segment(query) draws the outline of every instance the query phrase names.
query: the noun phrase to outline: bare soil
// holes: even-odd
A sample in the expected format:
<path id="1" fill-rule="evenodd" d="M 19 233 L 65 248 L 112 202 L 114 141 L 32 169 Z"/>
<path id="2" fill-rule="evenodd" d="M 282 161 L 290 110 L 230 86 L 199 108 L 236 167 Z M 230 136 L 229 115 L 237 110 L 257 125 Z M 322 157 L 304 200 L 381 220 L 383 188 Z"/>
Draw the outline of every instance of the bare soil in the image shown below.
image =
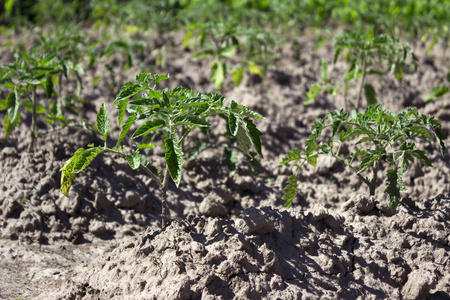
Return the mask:
<path id="1" fill-rule="evenodd" d="M 9 137 L 0 140 L 0 299 L 73 299 L 450 299 L 450 165 L 448 149 L 444 160 L 435 146 L 420 145 L 430 152 L 433 169 L 416 163 L 406 174 L 404 197 L 395 215 L 390 212 L 382 183 L 374 197 L 367 196 L 368 190 L 357 177 L 338 163 L 322 159 L 316 169 L 308 168 L 301 175 L 300 193 L 289 210 L 283 207 L 282 189 L 291 171 L 289 166 L 277 167 L 286 151 L 303 144 L 315 119 L 343 105 L 343 100 L 322 93 L 311 106 L 303 105 L 309 87 L 320 78 L 322 57 L 330 64 L 330 76 L 338 80 L 345 70 L 345 63 L 332 64 L 333 50 L 329 42 L 313 53 L 314 37 L 306 34 L 298 39 L 301 47 L 300 58 L 288 45 L 283 49 L 264 80 L 255 76 L 247 76 L 240 88 L 228 83 L 222 92 L 225 96 L 249 107 L 267 118 L 256 123 L 261 132 L 264 158 L 256 170 L 240 155 L 236 174 L 231 177 L 221 159 L 222 147 L 208 149 L 194 160 L 186 161 L 180 189 L 171 184 L 169 192 L 169 212 L 173 222 L 166 229 L 160 230 L 160 197 L 157 185 L 146 176 L 133 171 L 125 162 L 106 156 L 99 157 L 76 178 L 68 199 L 60 193 L 60 169 L 75 150 L 100 139 L 75 126 L 47 133 L 45 124 L 38 124 L 42 133 L 34 153 L 26 153 L 30 113 L 20 112 L 24 123 Z M 413 44 L 412 49 L 420 59 L 417 73 L 409 70 L 400 84 L 392 75 L 367 77 L 385 107 L 397 112 L 414 105 L 423 113 L 434 115 L 441 121 L 446 135 L 450 132 L 450 95 L 426 104 L 423 100 L 432 87 L 445 83 L 450 64 L 449 56 L 437 47 L 425 57 L 426 44 Z M 170 73 L 169 86 L 182 86 L 203 92 L 215 90 L 209 82 L 209 61 L 192 62 L 190 49 L 182 49 L 180 35 L 146 38 L 149 50 L 174 40 L 173 52 L 167 54 L 167 65 L 163 70 L 155 65 L 155 59 L 150 56 L 139 57 L 137 61 L 153 72 Z M 108 80 L 105 69 L 99 68 L 87 71 L 83 96 L 88 102 L 80 106 L 81 116 L 71 116 L 94 124 L 97 108 L 105 102 L 112 120 L 111 129 L 117 127 L 117 112 L 111 105 L 120 86 L 112 90 L 107 87 Z M 226 125 L 218 119 L 210 135 L 220 144 L 226 141 L 220 137 Z M 121 75 L 124 82 L 133 79 L 138 70 L 132 69 Z M 152 167 L 161 162 L 162 150 L 155 148 Z M 101 76 L 105 79 L 94 87 L 93 76 Z M 110 143 L 119 135 L 119 130 L 112 130 Z M 193 139 L 204 140 L 206 136 L 199 132 Z M 2 64 L 9 57 L 8 53 L 1 53 Z M 350 91 L 350 98 L 356 96 L 356 88 Z M 382 172 L 378 180 L 385 181 Z"/>

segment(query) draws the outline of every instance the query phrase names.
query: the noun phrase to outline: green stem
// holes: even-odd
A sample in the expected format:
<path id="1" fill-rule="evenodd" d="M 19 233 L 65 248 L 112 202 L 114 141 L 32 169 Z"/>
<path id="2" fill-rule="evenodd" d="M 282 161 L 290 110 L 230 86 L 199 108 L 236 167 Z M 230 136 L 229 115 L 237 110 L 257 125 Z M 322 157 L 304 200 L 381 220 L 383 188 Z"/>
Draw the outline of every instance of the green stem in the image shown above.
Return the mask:
<path id="1" fill-rule="evenodd" d="M 30 137 L 30 143 L 29 143 L 27 151 L 29 152 L 33 152 L 34 151 L 34 147 L 36 136 L 36 120 L 37 112 L 36 114 L 37 103 L 36 90 L 36 86 L 33 86 L 32 95 L 33 95 L 32 102 L 33 107 L 32 112 L 32 123 L 31 128 L 32 126 Z"/>
<path id="2" fill-rule="evenodd" d="M 366 178 L 365 178 L 359 173 L 358 172 L 351 164 L 340 157 L 334 154 L 332 154 L 332 158 L 333 157 L 346 166 L 347 166 L 353 171 L 354 171 L 357 176 L 360 177 L 361 180 L 370 187 L 370 181 Z"/>
<path id="3" fill-rule="evenodd" d="M 377 175 L 379 168 L 380 162 L 379 160 L 375 162 L 373 166 L 373 177 L 370 183 L 369 187 L 370 195 L 373 196 L 375 195 L 376 186 L 377 182 Z"/>
<path id="4" fill-rule="evenodd" d="M 364 85 L 366 74 L 366 57 L 364 53 L 362 58 L 363 60 L 362 78 L 361 83 L 359 88 L 358 97 L 356 103 L 356 110 L 358 110 L 360 105 L 362 93 L 362 90 Z"/>

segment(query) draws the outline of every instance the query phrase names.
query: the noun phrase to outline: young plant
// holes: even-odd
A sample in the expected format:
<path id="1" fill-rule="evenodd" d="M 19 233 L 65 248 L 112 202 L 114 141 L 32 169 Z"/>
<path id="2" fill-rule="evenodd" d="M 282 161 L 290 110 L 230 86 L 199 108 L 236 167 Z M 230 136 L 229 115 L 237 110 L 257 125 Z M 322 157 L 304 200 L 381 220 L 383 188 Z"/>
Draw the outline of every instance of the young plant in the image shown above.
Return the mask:
<path id="1" fill-rule="evenodd" d="M 187 47 L 190 41 L 195 38 L 198 49 L 192 59 L 199 60 L 209 57 L 213 57 L 210 69 L 210 78 L 216 89 L 221 90 L 226 79 L 229 73 L 235 86 L 240 86 L 246 72 L 257 75 L 264 79 L 267 72 L 269 62 L 274 53 L 269 51 L 269 47 L 275 44 L 274 36 L 264 31 L 253 29 L 254 28 L 243 29 L 233 22 L 207 22 L 188 26 L 188 31 L 184 40 L 183 47 Z"/>
<path id="2" fill-rule="evenodd" d="M 363 90 L 366 99 L 367 105 L 373 105 L 377 103 L 376 93 L 372 85 L 366 83 L 367 75 L 376 75 L 380 76 L 386 73 L 386 72 L 377 68 L 379 66 L 389 66 L 390 72 L 394 74 L 398 81 L 402 81 L 405 68 L 417 69 L 417 58 L 408 45 L 400 45 L 399 40 L 383 34 L 375 34 L 373 29 L 364 34 L 354 31 L 348 31 L 338 37 L 335 41 L 334 47 L 335 49 L 334 62 L 335 64 L 342 54 L 349 67 L 344 76 L 343 82 L 333 83 L 326 85 L 328 73 L 328 66 L 326 62 L 322 60 L 322 84 L 318 83 L 314 84 L 308 93 L 306 104 L 312 103 L 317 95 L 323 90 L 328 91 L 335 95 L 344 86 L 343 96 L 345 106 L 348 106 L 346 97 L 347 91 L 355 85 L 352 81 L 360 78 L 360 82 L 358 88 L 358 95 L 353 105 L 356 110 L 360 109 Z M 407 61 L 409 56 L 411 61 Z"/>
<path id="3" fill-rule="evenodd" d="M 293 162 L 296 169 L 293 174 L 289 177 L 283 198 L 286 207 L 290 206 L 293 199 L 298 193 L 297 181 L 302 167 L 306 162 L 315 167 L 318 155 L 329 155 L 349 168 L 368 186 L 370 195 L 374 195 L 379 182 L 377 180 L 381 164 L 384 162 L 391 166 L 386 172 L 386 180 L 387 186 L 384 191 L 388 196 L 390 209 L 394 212 L 399 203 L 401 191 L 406 191 L 403 181 L 403 174 L 415 159 L 431 167 L 431 162 L 424 150 L 416 149 L 416 140 L 422 140 L 431 144 L 430 132 L 434 135 L 439 145 L 442 156 L 444 156 L 445 150 L 444 137 L 441 131 L 441 123 L 433 117 L 420 114 L 416 108 L 409 108 L 404 112 L 397 114 L 383 109 L 381 104 L 370 106 L 362 113 L 357 113 L 354 109 L 350 114 L 341 109 L 329 113 L 322 119 L 317 119 L 312 127 L 312 132 L 305 142 L 305 151 L 303 152 L 296 148 L 288 152 L 280 163 L 282 165 Z M 344 144 L 353 146 L 354 151 L 344 155 L 340 152 Z M 362 174 L 366 171 L 371 171 L 371 178 Z M 328 132 L 328 138 L 324 138 L 324 132 Z M 319 142 L 319 137 L 325 140 Z"/>
<path id="4" fill-rule="evenodd" d="M 87 167 L 98 154 L 104 152 L 118 155 L 126 159 L 132 169 L 141 169 L 151 177 L 157 184 L 162 194 L 162 227 L 167 226 L 167 192 L 171 178 L 178 188 L 181 180 L 184 153 L 182 147 L 184 140 L 195 128 L 208 128 L 212 125 L 207 121 L 211 116 L 218 115 L 226 116 L 231 134 L 236 138 L 241 149 L 246 155 L 251 156 L 250 150 L 252 146 L 262 157 L 260 138 L 261 133 L 254 124 L 251 118 L 260 119 L 264 117 L 233 101 L 228 106 L 224 106 L 225 99 L 222 95 L 214 93 L 198 94 L 193 91 L 180 87 L 161 90 L 155 89 L 160 82 L 169 78 L 166 74 L 154 75 L 142 73 L 136 76 L 136 81 L 127 83 L 122 87 L 113 104 L 117 106 L 119 112 L 118 121 L 122 128 L 119 138 L 115 146 L 111 148 L 106 145 L 109 128 L 109 120 L 104 103 L 100 108 L 97 117 L 97 127 L 105 142 L 103 146 L 88 145 L 88 149 L 80 148 L 62 167 L 61 192 L 68 197 L 71 184 L 77 174 Z M 158 135 L 162 135 L 165 152 L 164 170 L 159 166 L 150 166 L 144 151 L 155 147 L 151 142 Z M 141 141 L 136 143 L 134 152 L 126 151 L 125 146 L 121 144 L 133 124 L 144 121 L 134 132 L 130 138 L 134 139 L 144 137 Z M 127 110 L 129 115 L 124 123 L 123 121 Z M 156 168 L 157 172 L 151 170 Z"/>
<path id="5" fill-rule="evenodd" d="M 46 116 L 41 118 L 52 125 L 56 121 L 60 122 L 63 126 L 70 122 L 62 116 L 55 114 L 55 108 L 57 105 L 51 101 L 52 96 L 55 92 L 52 76 L 64 72 L 64 69 L 54 59 L 54 55 L 47 56 L 43 55 L 38 58 L 31 57 L 26 53 L 22 51 L 23 59 L 16 55 L 16 61 L 9 64 L 1 65 L 0 76 L 0 86 L 10 91 L 6 99 L 0 101 L 0 110 L 7 110 L 6 116 L 4 120 L 4 135 L 7 136 L 17 127 L 20 122 L 20 106 L 32 112 L 32 121 L 30 135 L 30 142 L 28 148 L 29 153 L 33 151 L 35 140 L 38 134 L 36 126 L 37 118 L 37 114 Z M 38 89 L 43 89 L 46 95 L 48 107 L 50 112 L 43 106 L 39 104 Z"/>
<path id="6" fill-rule="evenodd" d="M 432 88 L 428 94 L 426 96 L 424 100 L 426 102 L 432 101 L 442 97 L 450 91 L 450 70 L 447 74 L 447 80 L 448 84 L 446 85 L 440 85 Z"/>

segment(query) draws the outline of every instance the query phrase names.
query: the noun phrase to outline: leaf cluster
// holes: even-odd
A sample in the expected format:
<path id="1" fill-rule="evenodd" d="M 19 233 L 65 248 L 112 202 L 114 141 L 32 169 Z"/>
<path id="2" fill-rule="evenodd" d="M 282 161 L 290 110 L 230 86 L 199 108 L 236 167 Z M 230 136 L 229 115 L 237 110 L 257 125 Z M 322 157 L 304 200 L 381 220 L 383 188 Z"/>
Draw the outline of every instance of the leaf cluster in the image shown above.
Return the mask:
<path id="1" fill-rule="evenodd" d="M 221 90 L 224 83 L 228 75 L 231 74 L 231 78 L 235 86 L 240 86 L 246 72 L 257 75 L 264 78 L 267 73 L 269 64 L 276 54 L 271 49 L 278 43 L 274 35 L 263 30 L 252 27 L 244 28 L 231 21 L 216 21 L 214 22 L 192 24 L 186 27 L 187 31 L 183 45 L 185 47 L 191 46 L 197 49 L 192 59 L 199 60 L 209 57 L 213 58 L 210 70 L 210 78 L 216 89 Z"/>
<path id="2" fill-rule="evenodd" d="M 158 184 L 163 191 L 166 180 L 161 173 L 155 174 L 147 168 L 149 163 L 144 150 L 156 147 L 152 142 L 158 134 L 163 136 L 163 146 L 165 150 L 165 163 L 168 173 L 177 186 L 180 185 L 184 153 L 182 149 L 183 142 L 190 132 L 197 128 L 211 128 L 211 123 L 207 120 L 214 115 L 222 115 L 227 119 L 230 132 L 236 139 L 241 149 L 246 155 L 251 156 L 251 148 L 262 156 L 260 137 L 261 133 L 251 119 L 262 119 L 262 116 L 246 107 L 233 101 L 228 106 L 224 106 L 225 99 L 222 95 L 215 93 L 198 93 L 182 87 L 160 90 L 156 88 L 160 82 L 169 78 L 167 74 L 149 74 L 143 73 L 136 76 L 135 82 L 128 82 L 122 87 L 113 104 L 119 111 L 118 120 L 121 130 L 119 138 L 113 148 L 107 147 L 106 143 L 109 130 L 109 119 L 104 105 L 100 108 L 97 118 L 97 127 L 105 142 L 105 146 L 92 146 L 87 149 L 79 149 L 72 158 L 68 160 L 62 169 L 62 192 L 67 196 L 72 181 L 76 173 L 81 172 L 101 152 L 108 152 L 118 154 L 126 159 L 132 169 L 143 168 Z M 131 139 L 137 141 L 134 145 L 135 149 L 133 153 L 127 153 L 122 143 L 132 127 L 136 127 L 131 135 Z M 124 117 L 128 111 L 128 117 Z"/>
<path id="3" fill-rule="evenodd" d="M 283 198 L 288 208 L 298 192 L 297 182 L 301 169 L 305 163 L 315 167 L 318 155 L 326 155 L 334 158 L 352 170 L 369 188 L 371 195 L 374 195 L 377 184 L 377 173 L 382 162 L 390 166 L 386 172 L 386 182 L 387 186 L 384 192 L 388 194 L 390 208 L 394 211 L 400 202 L 400 192 L 406 190 L 403 181 L 403 175 L 413 161 L 418 160 L 428 166 L 433 166 L 425 150 L 417 149 L 417 141 L 421 140 L 431 144 L 432 134 L 438 144 L 443 157 L 445 152 L 444 136 L 441 130 L 441 123 L 433 117 L 420 114 L 416 108 L 410 108 L 399 114 L 383 109 L 381 104 L 370 106 L 361 114 L 353 110 L 350 114 L 342 110 L 331 111 L 322 119 L 317 119 L 312 126 L 311 134 L 306 140 L 303 152 L 296 148 L 288 152 L 280 163 L 282 165 L 293 162 L 296 171 L 289 177 Z M 341 148 L 345 143 L 354 150 L 347 153 L 341 153 Z M 372 178 L 361 175 L 368 170 L 372 170 Z"/>
<path id="4" fill-rule="evenodd" d="M 322 91 L 330 92 L 334 97 L 341 89 L 344 86 L 343 94 L 345 103 L 347 102 L 346 95 L 348 90 L 355 85 L 354 80 L 361 78 L 358 97 L 354 103 L 357 110 L 360 104 L 360 99 L 363 88 L 367 105 L 373 105 L 378 102 L 374 87 L 370 84 L 366 84 L 366 76 L 371 75 L 382 76 L 387 72 L 380 67 L 387 66 L 391 73 L 401 82 L 403 78 L 403 73 L 406 68 L 416 70 L 418 59 L 407 44 L 400 46 L 399 39 L 395 39 L 388 35 L 382 33 L 376 34 L 373 28 L 365 33 L 357 31 L 347 31 L 343 34 L 338 36 L 334 41 L 335 54 L 334 57 L 335 64 L 342 55 L 344 60 L 349 66 L 345 73 L 343 82 L 332 82 L 328 83 L 328 65 L 326 61 L 322 59 L 322 80 L 312 85 L 307 94 L 305 104 L 309 104 L 313 103 L 318 94 Z"/>

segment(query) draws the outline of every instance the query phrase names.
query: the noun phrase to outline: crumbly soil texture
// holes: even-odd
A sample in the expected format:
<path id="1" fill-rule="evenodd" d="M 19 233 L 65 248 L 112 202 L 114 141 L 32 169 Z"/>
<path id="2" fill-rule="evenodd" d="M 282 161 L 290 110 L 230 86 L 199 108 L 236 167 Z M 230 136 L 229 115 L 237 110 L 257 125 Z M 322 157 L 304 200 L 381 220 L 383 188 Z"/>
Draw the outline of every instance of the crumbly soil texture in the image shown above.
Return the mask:
<path id="1" fill-rule="evenodd" d="M 248 74 L 241 86 L 235 87 L 228 80 L 222 92 L 226 98 L 247 106 L 266 117 L 255 122 L 262 133 L 263 158 L 259 163 L 249 161 L 239 154 L 236 173 L 231 177 L 222 158 L 225 123 L 218 117 L 208 137 L 200 131 L 193 135 L 193 141 L 211 140 L 219 146 L 207 149 L 194 159 L 185 160 L 182 181 L 178 189 L 171 183 L 168 193 L 171 224 L 161 230 L 161 207 L 159 187 L 147 176 L 132 170 L 125 161 L 106 155 L 98 156 L 88 168 L 78 175 L 67 198 L 60 193 L 60 169 L 75 150 L 91 143 L 101 143 L 100 137 L 75 126 L 52 131 L 43 123 L 37 123 L 40 133 L 34 153 L 26 153 L 31 115 L 26 111 L 21 112 L 22 124 L 14 133 L 0 141 L 0 299 L 146 299 L 450 299 L 450 166 L 448 149 L 443 159 L 436 146 L 419 145 L 429 153 L 433 168 L 414 163 L 405 175 L 406 191 L 395 214 L 390 213 L 384 183 L 378 187 L 375 196 L 368 196 L 368 188 L 349 170 L 334 161 L 319 159 L 317 168 L 305 168 L 300 177 L 299 193 L 289 209 L 283 207 L 283 190 L 292 166 L 277 166 L 287 151 L 304 144 L 313 121 L 331 110 L 343 108 L 343 99 L 322 93 L 312 105 L 303 105 L 309 87 L 320 78 L 322 58 L 330 64 L 329 77 L 339 80 L 347 66 L 343 63 L 332 64 L 333 49 L 330 41 L 313 53 L 314 36 L 307 34 L 298 38 L 299 52 L 286 45 L 264 79 Z M 425 54 L 428 45 L 418 43 L 410 46 L 420 59 L 417 72 L 407 71 L 401 83 L 391 74 L 381 77 L 370 75 L 367 80 L 374 86 L 378 99 L 388 109 L 399 112 L 410 106 L 418 107 L 421 113 L 433 115 L 442 122 L 445 135 L 450 132 L 450 95 L 425 103 L 424 98 L 432 87 L 445 84 L 450 65 L 448 54 L 437 46 L 430 54 Z M 166 86 L 182 86 L 202 92 L 215 91 L 209 80 L 210 60 L 192 61 L 192 50 L 181 48 L 182 35 L 174 34 L 170 36 L 145 37 L 149 49 L 171 42 L 174 49 L 166 54 L 167 65 L 162 69 L 151 56 L 137 57 L 137 63 L 156 73 L 171 73 Z M 77 104 L 81 114 L 71 116 L 95 125 L 96 113 L 102 102 L 108 107 L 111 123 L 109 144 L 113 145 L 120 133 L 117 127 L 117 110 L 111 106 L 121 83 L 112 88 L 106 71 L 100 66 L 86 71 L 82 96 L 87 103 Z M 150 155 L 150 166 L 155 167 L 162 163 L 163 151 L 157 146 Z M 122 83 L 133 79 L 139 70 L 135 68 L 122 73 L 117 68 Z M 347 97 L 354 99 L 358 91 L 353 87 Z M 1 62 L 5 63 L 11 53 L 1 53 Z M 97 85 L 93 84 L 95 76 L 103 78 Z M 384 182 L 384 172 L 379 172 L 379 182 Z"/>

